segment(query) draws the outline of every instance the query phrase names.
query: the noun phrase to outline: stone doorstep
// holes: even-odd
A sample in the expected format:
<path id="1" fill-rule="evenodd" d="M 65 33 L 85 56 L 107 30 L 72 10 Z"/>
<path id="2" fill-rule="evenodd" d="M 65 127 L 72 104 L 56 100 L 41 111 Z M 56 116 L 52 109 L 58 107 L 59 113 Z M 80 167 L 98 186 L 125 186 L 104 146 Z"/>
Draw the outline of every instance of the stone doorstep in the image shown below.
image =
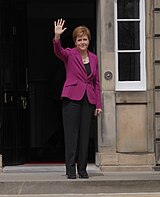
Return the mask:
<path id="1" fill-rule="evenodd" d="M 92 195 L 103 193 L 107 194 L 126 193 L 153 193 L 160 192 L 160 180 L 117 180 L 112 181 L 104 180 L 91 180 L 83 181 L 85 180 L 79 181 L 74 180 L 56 181 L 45 181 L 39 180 L 41 181 L 31 181 L 23 182 L 19 181 L 15 182 L 0 182 L 0 195 L 29 195 L 62 194 L 94 194 Z"/>
<path id="2" fill-rule="evenodd" d="M 103 172 L 98 168 L 94 165 L 89 165 L 88 170 L 90 178 L 88 179 L 84 179 L 68 180 L 65 175 L 65 171 L 64 166 L 43 166 L 34 166 L 26 165 L 28 166 L 10 167 L 6 167 L 2 170 L 4 171 L 0 176 L 0 197 L 4 195 L 12 196 L 16 195 L 23 196 L 34 196 L 38 195 L 39 197 L 47 195 L 51 195 L 56 194 L 60 196 L 67 196 L 71 194 L 74 196 L 91 194 L 92 197 L 95 195 L 105 193 L 105 195 L 113 195 L 117 193 L 123 194 L 128 193 L 132 194 L 135 193 L 143 193 L 160 192 L 160 172 L 151 171 L 153 172 L 146 171 L 136 172 Z M 135 197 L 140 197 L 139 195 Z"/>
<path id="3" fill-rule="evenodd" d="M 20 195 L 18 196 L 25 197 L 83 197 L 81 196 L 90 197 L 160 197 L 160 193 L 135 193 L 129 194 L 124 193 L 110 194 L 105 194 L 99 193 L 101 194 L 51 194 L 35 195 Z M 17 195 L 0 195 L 0 197 L 17 197 Z"/>

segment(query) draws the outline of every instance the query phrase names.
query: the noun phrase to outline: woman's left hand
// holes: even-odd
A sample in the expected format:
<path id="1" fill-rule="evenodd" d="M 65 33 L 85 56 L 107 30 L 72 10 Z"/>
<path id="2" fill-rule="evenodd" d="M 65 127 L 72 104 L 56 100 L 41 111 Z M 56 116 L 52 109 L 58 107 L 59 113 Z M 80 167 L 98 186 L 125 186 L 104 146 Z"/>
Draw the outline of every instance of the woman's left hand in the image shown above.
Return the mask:
<path id="1" fill-rule="evenodd" d="M 102 109 L 100 108 L 96 108 L 95 111 L 94 115 L 96 116 L 100 115 L 100 114 L 102 111 Z"/>

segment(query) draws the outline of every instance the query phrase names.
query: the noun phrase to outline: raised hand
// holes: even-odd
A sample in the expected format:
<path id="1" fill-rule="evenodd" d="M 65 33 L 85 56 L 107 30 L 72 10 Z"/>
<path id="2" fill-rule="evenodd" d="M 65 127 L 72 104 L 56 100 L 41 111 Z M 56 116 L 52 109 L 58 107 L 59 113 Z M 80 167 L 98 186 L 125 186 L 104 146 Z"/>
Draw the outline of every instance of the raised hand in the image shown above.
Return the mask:
<path id="1" fill-rule="evenodd" d="M 68 28 L 63 28 L 65 21 L 66 20 L 60 19 L 56 20 L 58 21 L 54 21 L 54 27 L 55 37 L 57 38 L 61 37 L 59 36 Z"/>

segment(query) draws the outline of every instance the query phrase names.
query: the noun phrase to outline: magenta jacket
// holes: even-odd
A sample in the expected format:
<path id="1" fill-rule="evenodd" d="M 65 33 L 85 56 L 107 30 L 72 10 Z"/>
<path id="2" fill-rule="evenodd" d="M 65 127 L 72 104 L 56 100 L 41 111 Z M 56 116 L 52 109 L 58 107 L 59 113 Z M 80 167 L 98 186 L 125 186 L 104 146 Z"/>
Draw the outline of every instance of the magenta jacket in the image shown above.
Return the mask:
<path id="1" fill-rule="evenodd" d="M 100 83 L 99 79 L 98 64 L 98 60 L 97 56 L 89 51 L 88 50 L 89 59 L 90 63 L 91 73 L 88 77 L 86 71 L 84 64 L 83 64 L 81 56 L 77 48 L 68 48 L 64 49 L 61 45 L 61 44 L 60 40 L 56 41 L 53 38 L 54 50 L 54 51 L 57 57 L 64 61 L 65 65 L 66 73 L 66 80 L 64 84 L 62 92 L 61 97 L 66 97 L 73 100 L 80 100 L 83 98 L 85 91 L 86 91 L 88 99 L 90 103 L 96 105 L 96 108 L 102 108 L 101 103 Z"/>

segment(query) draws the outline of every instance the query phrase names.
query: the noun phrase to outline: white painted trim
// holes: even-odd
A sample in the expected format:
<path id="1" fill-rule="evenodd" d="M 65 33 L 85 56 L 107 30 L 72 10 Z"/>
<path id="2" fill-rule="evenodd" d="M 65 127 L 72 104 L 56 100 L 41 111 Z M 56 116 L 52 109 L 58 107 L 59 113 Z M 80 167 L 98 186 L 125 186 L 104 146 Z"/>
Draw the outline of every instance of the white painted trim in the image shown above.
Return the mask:
<path id="1" fill-rule="evenodd" d="M 140 7 L 139 5 L 140 11 L 140 18 L 138 19 L 117 19 L 117 0 L 114 0 L 115 12 L 114 10 L 115 24 L 115 73 L 116 87 L 116 91 L 146 91 L 146 68 L 145 51 L 145 0 L 140 0 Z M 140 50 L 118 50 L 118 31 L 117 22 L 120 21 L 139 21 L 140 23 Z M 124 53 L 127 52 L 140 52 L 140 81 L 118 81 L 118 52 Z"/>
<path id="2" fill-rule="evenodd" d="M 124 21 L 122 22 L 126 21 L 129 22 L 127 21 L 133 22 L 131 21 L 135 22 L 135 21 L 139 22 L 141 20 L 139 19 L 117 19 L 117 21 Z"/>

